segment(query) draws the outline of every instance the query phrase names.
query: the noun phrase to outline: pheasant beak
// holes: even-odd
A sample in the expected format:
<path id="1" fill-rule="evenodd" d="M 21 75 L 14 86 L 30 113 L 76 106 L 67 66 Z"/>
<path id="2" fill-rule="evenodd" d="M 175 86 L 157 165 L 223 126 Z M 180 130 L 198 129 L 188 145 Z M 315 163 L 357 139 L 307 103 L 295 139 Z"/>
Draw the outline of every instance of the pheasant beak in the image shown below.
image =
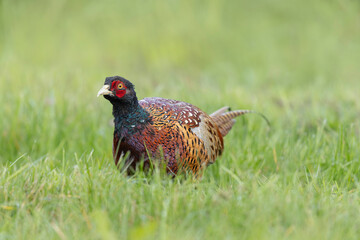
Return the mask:
<path id="1" fill-rule="evenodd" d="M 104 85 L 99 91 L 97 94 L 97 98 L 98 97 L 101 95 L 108 95 L 113 96 L 115 95 L 111 92 L 113 91 L 108 90 L 110 89 L 110 85 Z"/>

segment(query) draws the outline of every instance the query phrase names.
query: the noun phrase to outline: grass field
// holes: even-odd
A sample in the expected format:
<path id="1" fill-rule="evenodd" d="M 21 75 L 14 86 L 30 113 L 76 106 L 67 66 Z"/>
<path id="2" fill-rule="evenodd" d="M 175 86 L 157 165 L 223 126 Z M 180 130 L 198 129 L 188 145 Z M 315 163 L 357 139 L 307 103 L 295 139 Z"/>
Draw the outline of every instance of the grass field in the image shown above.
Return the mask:
<path id="1" fill-rule="evenodd" d="M 359 239 L 360 235 L 360 28 L 360 2 L 351 0 L 327 0 L 201 1 L 74 1 L 60 0 L 42 1 L 0 0 L 0 239 Z M 222 157 L 207 169 L 201 182 L 180 177 L 173 180 L 159 173 L 149 176 L 139 173 L 133 177 L 126 177 L 116 169 L 111 156 L 112 141 L 111 104 L 96 95 L 106 76 L 122 75 L 134 82 L 139 98 L 155 96 L 186 101 L 194 104 L 209 113 L 225 105 L 238 109 L 253 109 L 263 113 L 271 120 L 271 130 L 259 116 L 249 115 L 240 118 L 225 140 L 225 151 Z"/>

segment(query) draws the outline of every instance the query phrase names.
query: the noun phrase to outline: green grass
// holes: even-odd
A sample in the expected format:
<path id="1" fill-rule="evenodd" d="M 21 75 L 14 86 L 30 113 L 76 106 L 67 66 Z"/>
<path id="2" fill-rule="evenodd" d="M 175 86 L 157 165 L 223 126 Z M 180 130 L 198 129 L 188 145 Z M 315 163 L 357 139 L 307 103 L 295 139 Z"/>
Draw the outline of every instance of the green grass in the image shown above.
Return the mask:
<path id="1" fill-rule="evenodd" d="M 281 0 L 247 1 L 130 1 L 40 1 L 1 0 L 0 8 L 0 239 L 360 239 L 360 121 L 360 3 L 350 0 L 289 1 Z M 106 76 L 122 75 L 134 82 L 139 97 L 156 96 L 187 101 L 210 113 L 225 105 L 238 109 L 253 109 L 265 114 L 273 124 L 270 130 L 260 116 L 248 115 L 240 118 L 225 140 L 225 154 L 207 169 L 201 182 L 180 177 L 172 180 L 158 173 L 147 177 L 142 172 L 130 178 L 121 174 L 114 165 L 111 153 L 112 144 L 111 107 L 107 100 L 95 97 Z"/>

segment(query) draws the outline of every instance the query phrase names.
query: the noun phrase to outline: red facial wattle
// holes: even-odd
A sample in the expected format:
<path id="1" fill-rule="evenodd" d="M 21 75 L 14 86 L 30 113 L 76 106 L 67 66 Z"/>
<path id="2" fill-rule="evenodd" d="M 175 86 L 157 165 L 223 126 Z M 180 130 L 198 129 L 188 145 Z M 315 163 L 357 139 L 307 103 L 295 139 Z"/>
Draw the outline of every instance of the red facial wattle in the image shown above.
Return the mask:
<path id="1" fill-rule="evenodd" d="M 126 93 L 126 89 L 121 89 L 123 90 L 117 90 L 116 89 L 115 94 L 118 98 L 122 98 Z"/>
<path id="2" fill-rule="evenodd" d="M 124 83 L 120 81 L 113 81 L 111 87 L 111 91 L 114 91 L 116 96 L 119 98 L 122 98 L 126 93 L 126 89 L 127 89 Z"/>

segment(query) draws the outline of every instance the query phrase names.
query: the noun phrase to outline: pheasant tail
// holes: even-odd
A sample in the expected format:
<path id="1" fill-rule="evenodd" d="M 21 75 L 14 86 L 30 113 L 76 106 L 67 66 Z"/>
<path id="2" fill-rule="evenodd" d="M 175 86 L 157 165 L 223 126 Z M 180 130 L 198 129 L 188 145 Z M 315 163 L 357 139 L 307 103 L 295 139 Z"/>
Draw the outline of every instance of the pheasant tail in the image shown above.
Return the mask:
<path id="1" fill-rule="evenodd" d="M 210 115 L 212 119 L 217 125 L 221 134 L 224 138 L 231 129 L 235 122 L 234 118 L 239 117 L 237 116 L 243 115 L 249 113 L 254 113 L 258 114 L 263 117 L 269 126 L 270 126 L 270 124 L 267 118 L 262 114 L 258 112 L 251 110 L 242 110 L 228 111 L 231 109 L 228 107 L 223 107 L 212 114 Z"/>
<path id="2" fill-rule="evenodd" d="M 216 117 L 221 115 L 225 113 L 230 111 L 231 109 L 230 107 L 226 106 L 225 106 L 221 108 L 209 115 L 211 117 Z"/>

